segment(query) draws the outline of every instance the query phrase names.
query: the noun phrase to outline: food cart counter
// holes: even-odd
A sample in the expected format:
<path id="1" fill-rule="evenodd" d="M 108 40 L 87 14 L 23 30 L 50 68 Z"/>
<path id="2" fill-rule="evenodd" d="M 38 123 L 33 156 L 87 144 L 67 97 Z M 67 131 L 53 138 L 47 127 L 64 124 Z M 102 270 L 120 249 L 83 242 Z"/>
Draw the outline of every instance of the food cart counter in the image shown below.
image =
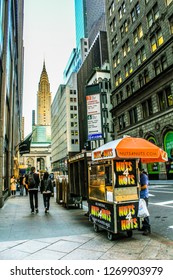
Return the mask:
<path id="1" fill-rule="evenodd" d="M 138 172 L 138 160 L 127 159 L 129 160 L 108 160 L 110 161 L 101 160 L 97 162 L 91 163 L 89 167 L 89 215 L 90 219 L 93 223 L 95 232 L 101 228 L 107 230 L 108 238 L 112 241 L 114 234 L 121 232 L 127 232 L 128 237 L 132 236 L 132 231 L 138 228 L 138 221 L 137 217 L 139 194 L 139 188 L 138 181 L 139 183 Z"/>
<path id="2" fill-rule="evenodd" d="M 141 138 L 136 138 L 128 136 L 124 136 L 123 138 L 112 141 L 103 145 L 92 152 L 92 160 L 88 169 L 88 175 L 89 181 L 88 192 L 89 218 L 93 223 L 95 232 L 101 228 L 105 229 L 107 232 L 108 239 L 112 240 L 114 235 L 120 232 L 126 232 L 129 237 L 131 237 L 134 230 L 138 229 L 138 220 L 137 216 L 139 199 L 139 161 L 144 163 L 155 162 L 163 162 L 167 161 L 167 153 L 160 148 L 146 140 Z"/>

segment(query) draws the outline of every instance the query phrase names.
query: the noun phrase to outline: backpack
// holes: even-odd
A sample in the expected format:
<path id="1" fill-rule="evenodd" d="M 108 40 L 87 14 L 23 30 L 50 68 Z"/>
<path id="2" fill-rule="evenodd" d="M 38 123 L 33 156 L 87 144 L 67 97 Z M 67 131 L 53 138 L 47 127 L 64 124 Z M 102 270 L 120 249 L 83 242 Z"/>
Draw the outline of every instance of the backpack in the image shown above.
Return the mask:
<path id="1" fill-rule="evenodd" d="M 34 173 L 30 173 L 28 176 L 28 184 L 29 188 L 34 188 L 36 184 L 34 177 Z"/>

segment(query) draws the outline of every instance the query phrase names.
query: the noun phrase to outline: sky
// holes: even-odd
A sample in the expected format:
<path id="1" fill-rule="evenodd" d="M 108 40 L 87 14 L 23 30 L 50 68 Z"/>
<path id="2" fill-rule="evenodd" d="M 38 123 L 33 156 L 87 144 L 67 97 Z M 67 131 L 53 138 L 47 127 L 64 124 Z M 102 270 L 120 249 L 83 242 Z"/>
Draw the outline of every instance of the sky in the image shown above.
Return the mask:
<path id="1" fill-rule="evenodd" d="M 24 29 L 23 33 L 24 45 L 24 73 L 23 96 L 23 115 L 25 119 L 25 138 L 32 130 L 32 110 L 36 110 L 37 94 L 40 77 L 43 67 L 43 63 L 45 59 L 46 68 L 49 79 L 50 86 L 50 90 L 52 94 L 52 101 L 60 84 L 63 84 L 63 72 L 73 49 L 75 46 L 75 25 L 74 4 L 74 0 L 24 0 Z"/>

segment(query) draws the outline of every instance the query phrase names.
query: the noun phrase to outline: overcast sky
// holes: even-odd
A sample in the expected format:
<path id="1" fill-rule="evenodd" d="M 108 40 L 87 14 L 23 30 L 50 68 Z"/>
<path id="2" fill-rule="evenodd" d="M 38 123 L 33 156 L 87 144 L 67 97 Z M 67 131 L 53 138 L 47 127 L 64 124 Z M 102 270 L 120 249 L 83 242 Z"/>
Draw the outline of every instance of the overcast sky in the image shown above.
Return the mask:
<path id="1" fill-rule="evenodd" d="M 63 72 L 69 58 L 72 50 L 75 46 L 75 29 L 74 0 L 24 0 L 24 87 L 23 110 L 23 115 L 25 118 L 25 136 L 29 134 L 32 130 L 32 110 L 36 109 L 36 100 L 39 82 L 44 60 L 45 62 L 50 84 L 50 89 L 52 93 L 52 100 L 58 88 L 59 84 L 63 83 Z"/>

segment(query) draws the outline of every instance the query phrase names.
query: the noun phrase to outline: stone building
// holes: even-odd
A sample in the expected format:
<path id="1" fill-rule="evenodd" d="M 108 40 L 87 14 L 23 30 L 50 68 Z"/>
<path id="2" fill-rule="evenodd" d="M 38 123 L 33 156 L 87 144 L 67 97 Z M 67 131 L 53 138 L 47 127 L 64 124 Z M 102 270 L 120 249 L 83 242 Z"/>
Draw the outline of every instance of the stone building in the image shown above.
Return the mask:
<path id="1" fill-rule="evenodd" d="M 165 164 L 156 163 L 147 165 L 149 177 L 153 179 L 163 178 L 173 179 L 173 0 L 142 1 L 132 0 L 126 1 L 120 0 L 118 1 L 106 0 L 106 12 L 109 54 L 111 70 L 112 96 L 112 103 L 113 107 L 112 112 L 114 127 L 115 138 L 121 137 L 125 134 L 137 137 L 142 137 L 154 143 L 164 149 L 168 153 L 169 161 Z"/>
<path id="2" fill-rule="evenodd" d="M 18 144 L 20 143 L 22 135 L 22 112 L 23 90 L 23 17 L 23 0 L 16 1 L 12 0 L 7 1 L 1 0 L 0 3 L 0 207 L 2 207 L 5 199 L 10 193 L 10 176 L 14 174 L 17 178 L 19 170 L 19 161 Z"/>

